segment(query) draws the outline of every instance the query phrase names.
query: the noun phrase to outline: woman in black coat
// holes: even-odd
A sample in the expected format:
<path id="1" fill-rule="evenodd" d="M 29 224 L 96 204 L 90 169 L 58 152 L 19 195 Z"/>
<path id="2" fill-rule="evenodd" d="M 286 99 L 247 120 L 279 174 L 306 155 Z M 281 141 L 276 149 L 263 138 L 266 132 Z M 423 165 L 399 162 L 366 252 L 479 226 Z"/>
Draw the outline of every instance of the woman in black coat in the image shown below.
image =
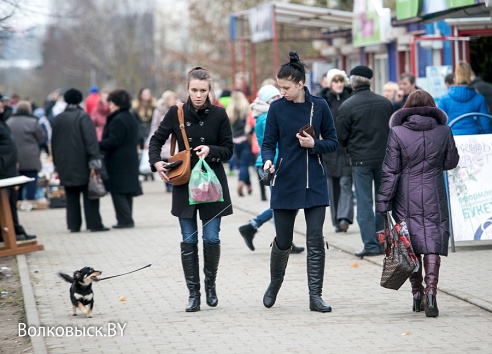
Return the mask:
<path id="1" fill-rule="evenodd" d="M 202 157 L 207 162 L 216 175 L 222 186 L 223 192 L 223 202 L 215 202 L 203 204 L 189 205 L 188 183 L 173 187 L 173 193 L 171 214 L 179 218 L 182 234 L 181 257 L 187 286 L 190 294 L 186 312 L 192 312 L 200 310 L 200 286 L 198 256 L 198 236 L 197 211 L 203 224 L 203 246 L 206 299 L 209 306 L 215 307 L 218 303 L 215 287 L 215 281 L 220 255 L 220 241 L 219 236 L 221 217 L 232 214 L 232 208 L 226 174 L 222 163 L 230 160 L 233 154 L 232 132 L 228 117 L 224 109 L 210 103 L 209 94 L 212 88 L 210 73 L 205 69 L 198 67 L 189 72 L 187 85 L 189 96 L 187 102 L 183 105 L 185 129 L 191 150 L 191 169 Z M 172 105 L 149 142 L 149 161 L 153 171 L 157 171 L 164 181 L 169 181 L 167 174 L 166 163 L 161 160 L 161 148 L 172 133 L 176 134 L 179 152 L 185 148 L 178 120 L 178 107 Z"/>
<path id="2" fill-rule="evenodd" d="M 133 196 L 140 195 L 140 189 L 138 177 L 138 168 L 139 164 L 137 151 L 138 135 L 138 122 L 134 115 L 130 112 L 131 104 L 131 96 L 127 91 L 120 89 L 116 89 L 109 94 L 107 99 L 109 104 L 110 113 L 107 118 L 106 124 L 103 131 L 102 139 L 99 144 L 100 148 L 104 155 L 104 160 L 108 176 L 104 182 L 106 188 L 111 195 L 116 215 L 117 223 L 113 228 L 130 228 L 134 227 L 134 221 L 132 217 L 132 212 Z"/>
<path id="3" fill-rule="evenodd" d="M 332 224 L 335 228 L 335 232 L 347 232 L 349 225 L 353 223 L 354 215 L 354 199 L 352 187 L 352 169 L 346 148 L 339 145 L 337 151 L 329 154 L 323 154 L 323 160 L 325 164 L 327 173 L 330 202 L 330 208 Z M 328 103 L 335 122 L 337 128 L 337 119 L 339 107 L 346 99 L 350 97 L 352 90 L 347 84 L 348 80 L 345 72 L 338 69 L 330 69 L 327 74 L 327 81 L 328 87 L 322 90 L 322 95 Z"/>
<path id="4" fill-rule="evenodd" d="M 439 313 L 436 301 L 436 296 L 441 254 L 447 257 L 449 234 L 449 213 L 443 171 L 455 168 L 460 160 L 451 129 L 447 126 L 447 116 L 443 111 L 437 108 L 431 95 L 421 89 L 410 94 L 403 108 L 393 114 L 390 120 L 390 132 L 383 167 L 381 185 L 377 194 L 376 211 L 384 213 L 390 210 L 395 221 L 406 221 L 413 248 L 419 259 L 420 269 L 410 276 L 414 302 L 413 311 L 420 312 L 423 298 L 424 308 L 427 317 L 437 317 Z M 423 286 L 422 263 L 421 257 L 422 253 L 425 272 L 425 291 Z"/>

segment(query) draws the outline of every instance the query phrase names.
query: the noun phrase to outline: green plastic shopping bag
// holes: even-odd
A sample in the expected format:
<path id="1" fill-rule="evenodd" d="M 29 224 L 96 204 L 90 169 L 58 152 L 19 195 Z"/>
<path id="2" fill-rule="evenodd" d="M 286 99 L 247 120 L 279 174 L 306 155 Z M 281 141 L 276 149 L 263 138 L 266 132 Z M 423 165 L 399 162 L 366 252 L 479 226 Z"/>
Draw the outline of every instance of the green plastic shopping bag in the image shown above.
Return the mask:
<path id="1" fill-rule="evenodd" d="M 200 158 L 197 164 L 192 169 L 188 187 L 189 187 L 189 204 L 191 205 L 203 203 L 219 202 L 223 202 L 223 194 L 222 187 L 215 173 L 204 159 Z"/>

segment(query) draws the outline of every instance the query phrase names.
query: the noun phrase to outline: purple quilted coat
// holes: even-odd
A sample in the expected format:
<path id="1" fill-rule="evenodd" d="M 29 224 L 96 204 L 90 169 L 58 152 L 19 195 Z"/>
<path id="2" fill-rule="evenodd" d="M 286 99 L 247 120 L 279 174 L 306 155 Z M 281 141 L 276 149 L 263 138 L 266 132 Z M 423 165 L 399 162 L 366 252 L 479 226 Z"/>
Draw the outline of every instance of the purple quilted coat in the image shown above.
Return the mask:
<path id="1" fill-rule="evenodd" d="M 402 108 L 394 113 L 390 120 L 390 132 L 383 167 L 381 185 L 378 192 L 376 203 L 376 212 L 392 211 L 393 218 L 397 221 L 406 220 L 414 251 L 418 254 L 436 254 L 447 256 L 449 235 L 449 219 L 448 206 L 444 182 L 443 171 L 455 168 L 459 160 L 459 156 L 451 130 L 447 125 L 447 116 L 441 109 L 432 107 Z"/>

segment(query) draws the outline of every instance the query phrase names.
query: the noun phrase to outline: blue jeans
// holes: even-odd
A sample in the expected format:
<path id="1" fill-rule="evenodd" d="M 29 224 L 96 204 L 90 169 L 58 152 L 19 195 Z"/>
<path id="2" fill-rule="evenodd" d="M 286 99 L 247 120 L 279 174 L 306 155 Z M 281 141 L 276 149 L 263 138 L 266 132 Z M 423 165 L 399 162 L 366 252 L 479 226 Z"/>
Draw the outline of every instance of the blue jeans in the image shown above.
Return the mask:
<path id="1" fill-rule="evenodd" d="M 249 170 L 253 157 L 252 151 L 251 150 L 251 146 L 247 140 L 239 144 L 234 144 L 234 153 L 236 157 L 239 167 L 239 181 L 243 181 L 246 185 L 251 186 Z"/>
<path id="2" fill-rule="evenodd" d="M 375 197 L 379 189 L 381 182 L 382 163 L 359 165 L 352 166 L 352 170 L 355 193 L 356 198 L 357 216 L 356 216 L 364 246 L 367 251 L 376 252 L 381 250 L 376 234 L 377 231 L 384 229 L 384 219 L 378 214 L 376 214 L 373 208 Z"/>
<path id="3" fill-rule="evenodd" d="M 273 218 L 273 213 L 272 209 L 268 208 L 267 208 L 250 221 L 251 225 L 256 229 L 260 228 L 263 224 L 267 222 Z"/>
<path id="4" fill-rule="evenodd" d="M 204 243 L 213 245 L 214 244 L 220 244 L 219 234 L 220 230 L 221 218 L 217 216 L 215 219 L 202 220 L 202 238 Z M 180 224 L 183 241 L 185 243 L 198 243 L 198 228 L 196 216 L 193 218 L 179 218 L 179 222 Z"/>

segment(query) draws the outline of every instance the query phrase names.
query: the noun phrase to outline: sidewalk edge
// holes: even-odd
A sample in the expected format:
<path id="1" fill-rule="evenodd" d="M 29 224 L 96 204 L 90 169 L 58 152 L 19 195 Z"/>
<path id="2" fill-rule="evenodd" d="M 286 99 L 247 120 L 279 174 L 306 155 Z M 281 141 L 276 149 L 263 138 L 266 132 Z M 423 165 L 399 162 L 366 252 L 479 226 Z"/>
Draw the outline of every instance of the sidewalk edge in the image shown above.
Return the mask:
<path id="1" fill-rule="evenodd" d="M 18 267 L 22 289 L 27 326 L 39 327 L 40 325 L 39 315 L 29 273 L 29 271 L 26 258 L 24 254 L 16 255 L 17 259 Z M 34 354 L 48 354 L 43 336 L 35 336 L 30 338 Z"/>

